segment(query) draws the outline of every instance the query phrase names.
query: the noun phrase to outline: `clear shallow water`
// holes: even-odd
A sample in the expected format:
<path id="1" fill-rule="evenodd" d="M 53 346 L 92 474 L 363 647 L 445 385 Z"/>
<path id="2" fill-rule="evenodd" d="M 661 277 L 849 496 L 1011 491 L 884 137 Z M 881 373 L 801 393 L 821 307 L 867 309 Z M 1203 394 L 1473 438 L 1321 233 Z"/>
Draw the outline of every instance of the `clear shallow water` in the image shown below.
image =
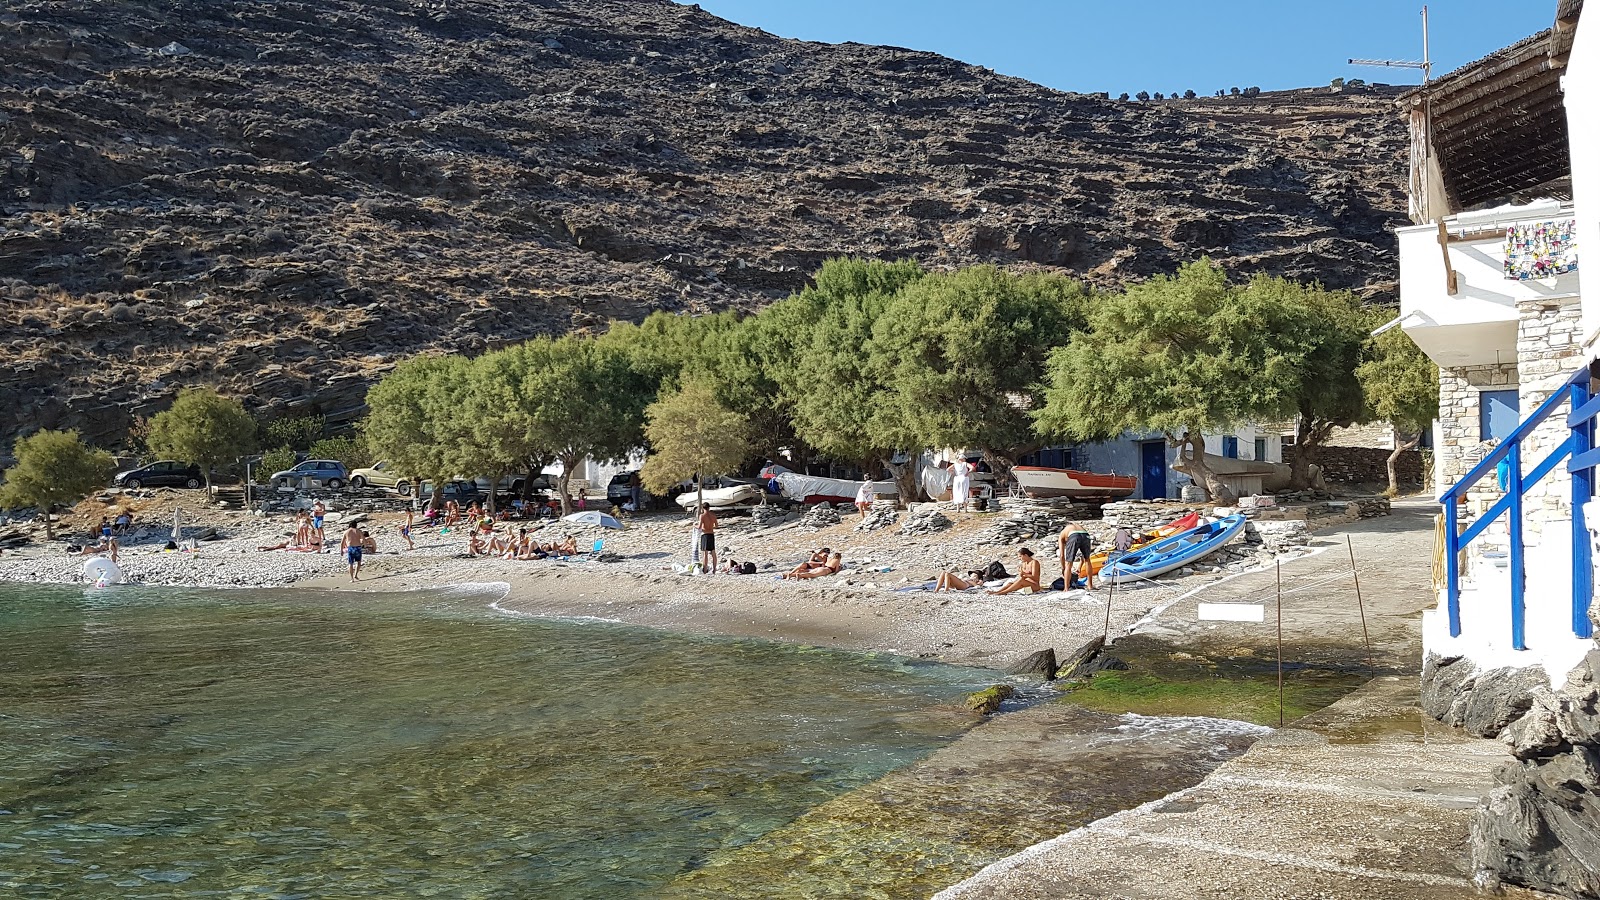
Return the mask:
<path id="1" fill-rule="evenodd" d="M 952 705 L 993 676 L 974 670 L 755 642 L 702 640 L 616 626 L 508 619 L 485 610 L 490 597 L 440 593 L 361 600 L 301 591 L 94 590 L 0 585 L 0 895 L 19 897 L 648 897 L 714 855 L 748 844 L 816 806 L 932 752 L 971 725 Z"/>

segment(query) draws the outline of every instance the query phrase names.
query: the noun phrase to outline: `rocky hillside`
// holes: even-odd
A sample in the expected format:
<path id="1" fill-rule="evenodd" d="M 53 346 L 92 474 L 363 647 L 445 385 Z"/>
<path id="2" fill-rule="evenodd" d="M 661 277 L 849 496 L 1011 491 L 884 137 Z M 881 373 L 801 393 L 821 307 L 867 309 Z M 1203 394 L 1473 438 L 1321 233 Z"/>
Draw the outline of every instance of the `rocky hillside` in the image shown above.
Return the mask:
<path id="1" fill-rule="evenodd" d="M 949 266 L 983 261 L 1057 268 L 1105 285 L 1150 275 L 1207 252 L 1237 271 L 1285 274 L 1387 297 L 1396 274 L 1389 228 L 1402 220 L 1404 132 L 1389 89 L 1333 95 L 1327 88 L 1193 101 L 1125 102 L 1059 92 L 921 51 L 789 41 L 662 0 L 10 0 L 0 16 L 0 442 L 39 425 L 80 427 L 100 442 L 116 443 L 132 416 L 159 410 L 179 385 L 213 383 L 264 410 L 319 410 L 337 422 L 359 412 L 364 385 L 399 357 L 427 347 L 463 350 L 665 310 L 752 309 L 795 290 L 825 257 L 851 252 Z"/>

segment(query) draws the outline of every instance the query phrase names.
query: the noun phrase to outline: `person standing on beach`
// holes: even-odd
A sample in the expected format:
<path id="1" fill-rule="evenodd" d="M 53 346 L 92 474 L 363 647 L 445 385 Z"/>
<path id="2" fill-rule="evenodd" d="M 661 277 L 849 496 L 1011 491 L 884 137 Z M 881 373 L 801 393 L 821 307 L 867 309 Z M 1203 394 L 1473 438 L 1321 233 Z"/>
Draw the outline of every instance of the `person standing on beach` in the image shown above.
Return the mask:
<path id="1" fill-rule="evenodd" d="M 972 468 L 965 458 L 958 458 L 951 463 L 950 471 L 953 477 L 952 486 L 952 501 L 958 510 L 965 511 L 970 497 L 971 472 Z"/>
<path id="2" fill-rule="evenodd" d="M 347 561 L 350 580 L 354 582 L 359 581 L 359 574 L 362 562 L 363 546 L 363 533 L 352 524 L 346 529 L 341 542 L 340 549 Z"/>
<path id="3" fill-rule="evenodd" d="M 325 541 L 324 522 L 326 514 L 325 504 L 320 500 L 316 500 L 312 510 L 312 529 L 317 553 L 321 553 L 324 549 Z"/>
<path id="4" fill-rule="evenodd" d="M 872 481 L 864 481 L 855 498 L 855 504 L 862 518 L 866 517 L 872 506 L 875 498 Z"/>
<path id="5" fill-rule="evenodd" d="M 413 550 L 415 549 L 411 534 L 414 522 L 414 513 L 412 509 L 408 508 L 406 514 L 406 520 L 400 529 L 400 533 L 407 543 L 408 550 Z"/>
<path id="6" fill-rule="evenodd" d="M 1063 528 L 1058 538 L 1058 559 L 1062 568 L 1063 585 L 1067 589 L 1071 589 L 1073 579 L 1072 568 L 1077 558 L 1081 556 L 1084 562 L 1086 583 L 1089 590 L 1095 590 L 1093 566 L 1090 559 L 1091 553 L 1090 536 L 1086 527 L 1077 522 L 1068 522 Z"/>
<path id="7" fill-rule="evenodd" d="M 717 524 L 717 519 L 708 504 L 701 504 L 697 525 L 701 536 L 699 540 L 701 556 L 702 572 L 709 574 L 716 572 L 717 564 L 717 555 L 715 543 L 715 531 Z"/>

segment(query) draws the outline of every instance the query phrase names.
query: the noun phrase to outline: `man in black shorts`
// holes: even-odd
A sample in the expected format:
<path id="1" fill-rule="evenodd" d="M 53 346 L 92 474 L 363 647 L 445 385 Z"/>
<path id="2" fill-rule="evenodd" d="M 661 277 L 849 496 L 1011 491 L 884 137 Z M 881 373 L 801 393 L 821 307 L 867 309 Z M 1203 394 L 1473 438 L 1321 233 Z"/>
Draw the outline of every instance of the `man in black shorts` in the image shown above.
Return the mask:
<path id="1" fill-rule="evenodd" d="M 1063 528 L 1058 539 L 1058 556 L 1063 574 L 1063 586 L 1071 590 L 1073 579 L 1072 568 L 1077 558 L 1081 556 L 1085 564 L 1086 584 L 1089 590 L 1095 590 L 1093 566 L 1091 560 L 1091 545 L 1090 536 L 1086 528 L 1077 522 L 1068 522 Z"/>
<path id="2" fill-rule="evenodd" d="M 698 526 L 700 533 L 699 547 L 702 565 L 701 572 L 707 574 L 714 574 L 717 570 L 718 559 L 715 542 L 715 531 L 717 523 L 717 518 L 708 505 L 702 503 L 699 513 Z"/>

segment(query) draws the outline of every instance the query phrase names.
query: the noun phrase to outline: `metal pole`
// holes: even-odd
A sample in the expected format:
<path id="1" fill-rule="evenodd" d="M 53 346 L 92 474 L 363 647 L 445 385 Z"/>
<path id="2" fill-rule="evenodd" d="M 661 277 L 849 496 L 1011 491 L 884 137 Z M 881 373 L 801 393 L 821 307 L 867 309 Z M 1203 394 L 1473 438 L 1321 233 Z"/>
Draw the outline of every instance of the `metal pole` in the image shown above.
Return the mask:
<path id="1" fill-rule="evenodd" d="M 1424 58 L 1422 67 L 1424 74 L 1424 85 L 1429 82 L 1431 75 L 1431 60 L 1429 46 L 1428 7 L 1424 4 L 1421 14 L 1422 18 L 1423 40 Z"/>
<path id="2" fill-rule="evenodd" d="M 1366 651 L 1366 662 L 1370 677 L 1374 676 L 1374 668 L 1370 638 L 1364 612 L 1364 606 L 1359 581 L 1359 575 L 1353 552 L 1353 545 L 1347 533 L 1347 550 L 1349 554 L 1352 575 L 1363 632 L 1363 638 Z"/>
<path id="3" fill-rule="evenodd" d="M 1109 622 L 1111 615 L 1111 611 L 1115 596 L 1116 578 L 1112 577 L 1110 584 L 1109 594 L 1106 607 L 1105 624 L 1103 631 L 1103 641 L 1109 641 Z M 1108 566 L 1102 568 L 1103 573 Z M 1092 562 L 1088 564 L 1092 567 Z"/>
<path id="4" fill-rule="evenodd" d="M 1284 726 L 1284 693 L 1283 670 L 1283 655 L 1281 601 L 1282 596 L 1281 583 L 1281 562 L 1275 561 L 1275 565 L 1277 584 L 1277 678 L 1279 714 L 1279 728 Z"/>

